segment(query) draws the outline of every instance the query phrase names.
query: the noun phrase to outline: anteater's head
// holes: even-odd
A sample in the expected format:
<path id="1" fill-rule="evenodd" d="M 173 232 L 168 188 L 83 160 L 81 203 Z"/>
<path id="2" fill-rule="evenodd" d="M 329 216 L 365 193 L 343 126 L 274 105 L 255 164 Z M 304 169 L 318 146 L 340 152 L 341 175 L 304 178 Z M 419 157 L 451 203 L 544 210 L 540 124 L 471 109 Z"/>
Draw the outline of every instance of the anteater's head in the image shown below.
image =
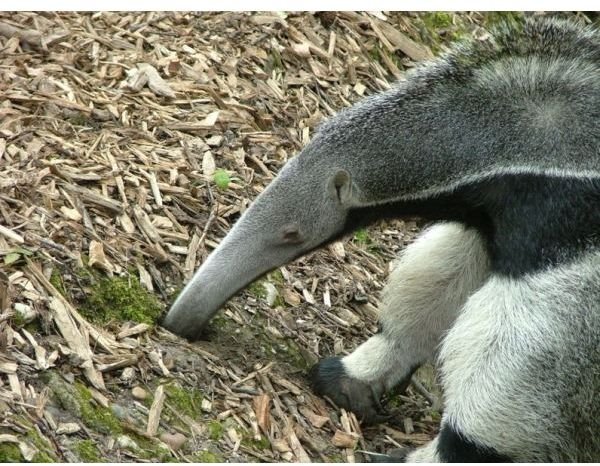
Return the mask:
<path id="1" fill-rule="evenodd" d="M 358 190 L 349 172 L 343 168 L 329 167 L 322 163 L 315 163 L 319 159 L 301 153 L 284 167 L 279 174 L 241 217 L 220 244 L 209 256 L 179 296 L 166 316 L 163 325 L 175 333 L 191 339 L 197 338 L 207 322 L 231 296 L 267 272 L 291 261 L 340 235 L 344 228 L 348 211 L 358 196 Z"/>

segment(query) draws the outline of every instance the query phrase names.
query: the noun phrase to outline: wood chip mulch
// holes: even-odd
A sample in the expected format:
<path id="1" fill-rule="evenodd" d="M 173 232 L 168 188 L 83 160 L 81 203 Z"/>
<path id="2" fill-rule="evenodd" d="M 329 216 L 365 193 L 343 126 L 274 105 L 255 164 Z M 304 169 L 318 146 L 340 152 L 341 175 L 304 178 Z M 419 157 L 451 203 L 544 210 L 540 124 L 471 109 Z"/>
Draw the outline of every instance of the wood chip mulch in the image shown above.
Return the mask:
<path id="1" fill-rule="evenodd" d="M 263 280 L 261 293 L 245 291 L 226 305 L 205 340 L 191 345 L 156 326 L 131 322 L 96 323 L 79 312 L 92 284 L 76 272 L 91 266 L 95 277 L 132 277 L 166 307 L 243 211 L 290 157 L 301 149 L 321 121 L 364 96 L 387 89 L 416 63 L 434 55 L 423 39 L 423 21 L 418 14 L 381 13 L 0 13 L 0 447 L 14 445 L 24 460 L 37 460 L 41 451 L 58 461 L 84 461 L 76 442 L 91 439 L 104 460 L 157 460 L 150 445 L 163 447 L 171 460 L 199 461 L 198 452 L 209 452 L 222 461 L 365 461 L 362 451 L 381 451 L 401 445 L 425 444 L 436 432 L 436 414 L 429 391 L 418 382 L 400 397 L 396 420 L 377 426 L 361 426 L 353 414 L 337 409 L 311 393 L 305 380 L 305 368 L 324 356 L 347 353 L 375 331 L 378 296 L 396 254 L 419 230 L 414 222 L 389 221 L 298 260 Z M 86 386 L 97 408 L 105 407 L 120 419 L 120 437 L 104 432 L 59 404 L 42 375 L 54 372 L 67 383 Z M 484 37 L 483 14 L 448 14 L 453 23 L 437 33 L 448 36 L 458 22 L 472 34 Z M 183 412 L 168 390 L 173 385 L 203 393 L 193 414 Z M 227 180 L 225 189 L 216 182 L 215 173 Z"/>

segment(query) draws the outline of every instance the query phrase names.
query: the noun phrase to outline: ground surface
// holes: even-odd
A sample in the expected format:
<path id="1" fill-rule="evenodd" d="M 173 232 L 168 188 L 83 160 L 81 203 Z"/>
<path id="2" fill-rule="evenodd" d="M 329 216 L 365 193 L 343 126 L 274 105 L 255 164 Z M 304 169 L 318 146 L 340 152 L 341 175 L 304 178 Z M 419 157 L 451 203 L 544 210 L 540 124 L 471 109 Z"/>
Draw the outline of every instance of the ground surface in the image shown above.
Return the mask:
<path id="1" fill-rule="evenodd" d="M 155 325 L 181 287 L 251 201 L 309 138 L 320 121 L 364 96 L 385 89 L 418 62 L 440 52 L 448 42 L 468 35 L 484 41 L 497 15 L 365 13 L 55 14 L 0 13 L 0 461 L 364 461 L 361 450 L 382 451 L 400 445 L 423 445 L 435 434 L 440 414 L 430 397 L 439 398 L 428 374 L 420 373 L 425 390 L 418 383 L 390 401 L 399 414 L 387 424 L 361 427 L 352 414 L 341 411 L 311 393 L 305 379 L 306 370 L 321 357 L 349 352 L 375 330 L 378 297 L 395 255 L 418 232 L 416 223 L 396 221 L 378 225 L 275 271 L 231 300 L 210 326 L 204 340 L 191 345 Z M 519 21 L 519 16 L 504 15 L 504 19 Z"/>

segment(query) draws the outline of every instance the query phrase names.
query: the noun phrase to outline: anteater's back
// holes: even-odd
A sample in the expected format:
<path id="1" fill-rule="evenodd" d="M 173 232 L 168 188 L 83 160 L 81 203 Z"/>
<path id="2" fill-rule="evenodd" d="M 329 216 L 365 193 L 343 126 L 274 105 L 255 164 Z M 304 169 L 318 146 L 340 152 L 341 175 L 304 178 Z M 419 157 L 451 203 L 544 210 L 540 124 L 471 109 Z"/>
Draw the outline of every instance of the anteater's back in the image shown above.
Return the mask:
<path id="1" fill-rule="evenodd" d="M 307 159 L 340 152 L 340 147 L 353 149 L 344 156 L 351 164 L 368 165 L 373 179 L 399 164 L 404 171 L 402 186 L 394 186 L 395 194 L 413 193 L 420 188 L 428 190 L 445 187 L 488 174 L 527 172 L 600 176 L 600 131 L 598 125 L 600 114 L 600 34 L 594 29 L 555 19 L 529 18 L 523 25 L 501 25 L 489 40 L 473 40 L 459 44 L 443 56 L 423 65 L 407 75 L 407 79 L 385 93 L 373 96 L 354 106 L 341 112 L 323 125 L 311 144 L 305 150 Z M 411 160 L 411 170 L 407 171 L 405 160 Z M 428 173 L 426 186 L 423 182 L 423 173 Z M 378 158 L 369 156 L 376 151 Z"/>

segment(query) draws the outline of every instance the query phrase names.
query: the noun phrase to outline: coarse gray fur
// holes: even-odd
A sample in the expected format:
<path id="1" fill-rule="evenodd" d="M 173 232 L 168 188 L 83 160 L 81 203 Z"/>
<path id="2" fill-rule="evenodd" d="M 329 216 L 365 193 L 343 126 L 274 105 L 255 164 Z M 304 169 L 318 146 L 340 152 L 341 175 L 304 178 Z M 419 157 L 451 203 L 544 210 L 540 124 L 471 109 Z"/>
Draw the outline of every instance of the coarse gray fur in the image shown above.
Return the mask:
<path id="1" fill-rule="evenodd" d="M 370 97 L 327 121 L 298 156 L 290 160 L 196 273 L 167 314 L 164 326 L 191 339 L 233 294 L 261 275 L 354 229 L 383 217 L 413 215 L 446 222 L 433 227 L 405 251 L 386 288 L 382 309 L 382 332 L 370 338 L 351 355 L 322 361 L 311 373 L 316 391 L 357 412 L 373 410 L 366 391 L 370 388 L 376 397 L 405 378 L 415 366 L 437 353 L 445 396 L 445 408 L 440 435 L 430 444 L 407 455 L 409 461 L 481 461 L 490 460 L 551 461 L 600 461 L 600 308 L 600 209 L 600 34 L 561 20 L 531 19 L 524 26 L 499 28 L 491 41 L 464 43 L 443 57 L 421 67 L 388 92 Z"/>

